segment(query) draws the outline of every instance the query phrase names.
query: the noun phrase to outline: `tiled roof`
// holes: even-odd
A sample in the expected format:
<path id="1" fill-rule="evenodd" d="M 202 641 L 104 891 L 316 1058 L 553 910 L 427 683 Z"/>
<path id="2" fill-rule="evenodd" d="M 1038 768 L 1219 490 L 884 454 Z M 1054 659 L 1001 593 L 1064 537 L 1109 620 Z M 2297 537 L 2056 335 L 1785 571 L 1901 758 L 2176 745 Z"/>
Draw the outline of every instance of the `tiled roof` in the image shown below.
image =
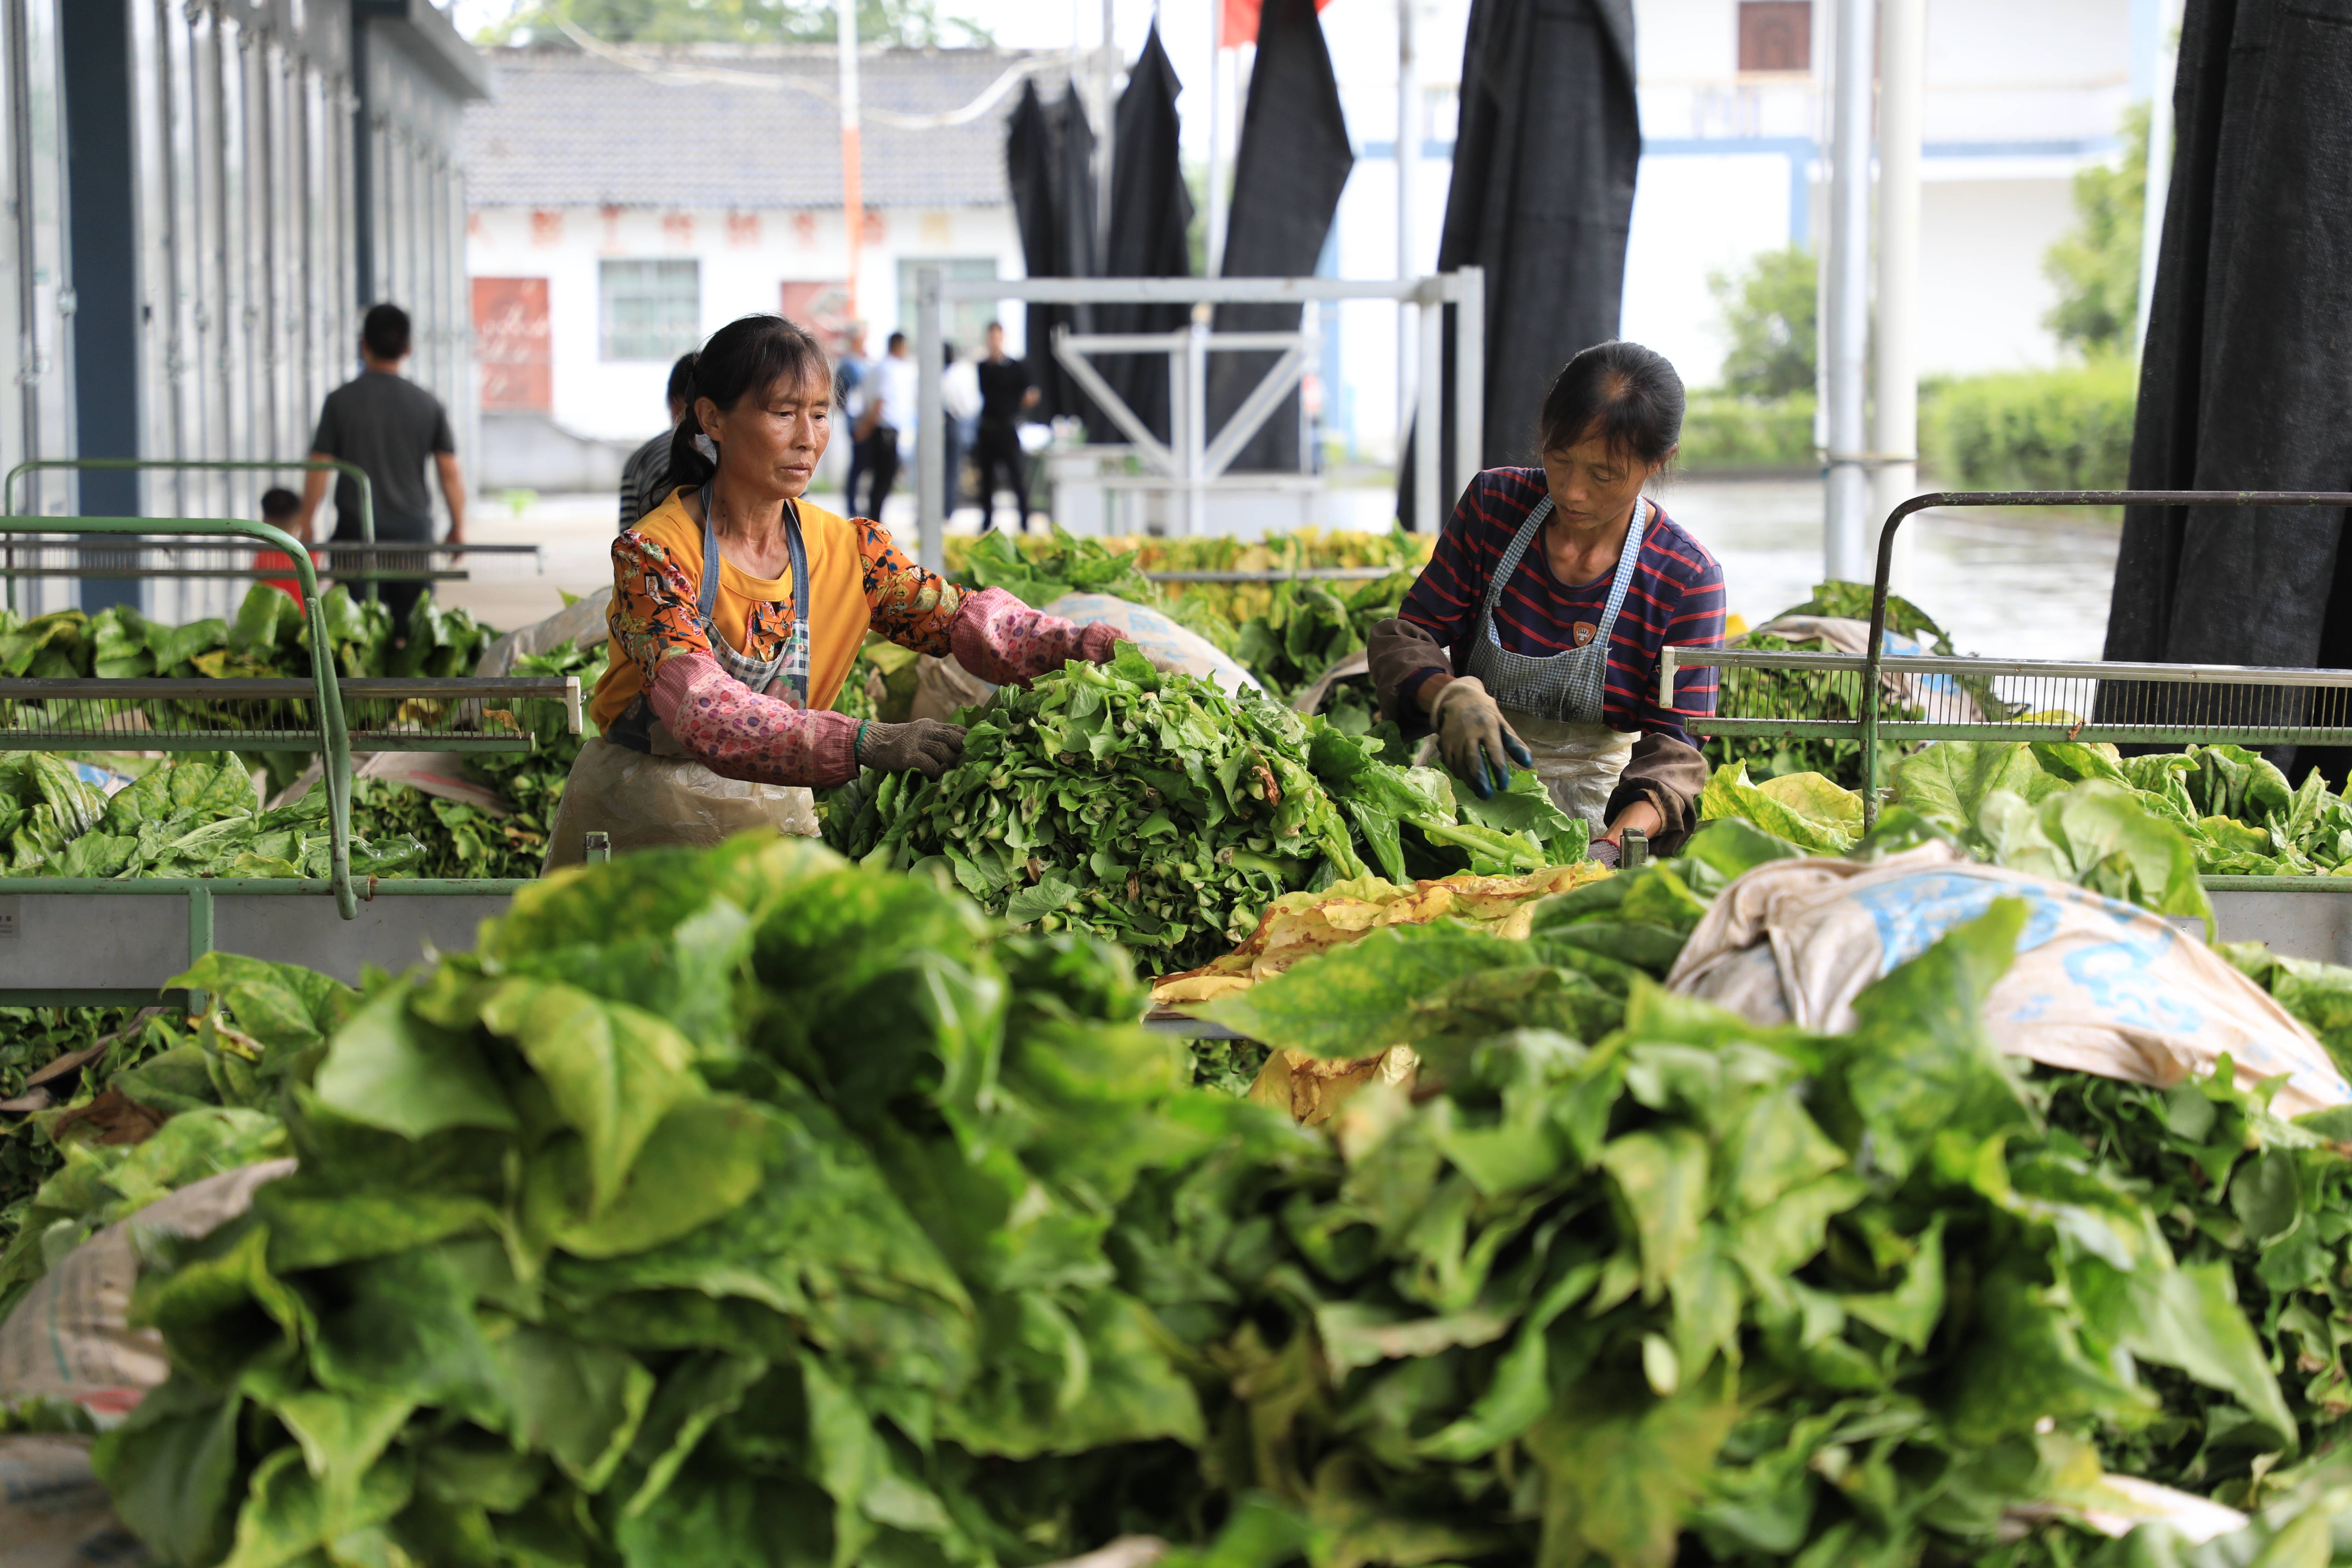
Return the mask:
<path id="1" fill-rule="evenodd" d="M 475 206 L 827 207 L 842 203 L 836 53 L 828 46 L 723 54 L 708 49 L 630 49 L 626 65 L 564 48 L 485 49 L 492 75 L 491 100 L 467 109 L 467 200 Z M 1017 87 L 982 116 L 946 129 L 908 130 L 866 121 L 861 140 L 863 197 L 869 206 L 965 206 L 1005 203 L 1004 121 L 1019 99 Z M 1000 49 L 877 49 L 861 54 L 862 102 L 910 114 L 952 111 L 978 98 L 1024 55 Z M 824 93 L 676 77 L 695 71 L 805 80 Z M 1066 77 L 1058 70 L 1040 78 L 1040 89 L 1055 97 Z"/>

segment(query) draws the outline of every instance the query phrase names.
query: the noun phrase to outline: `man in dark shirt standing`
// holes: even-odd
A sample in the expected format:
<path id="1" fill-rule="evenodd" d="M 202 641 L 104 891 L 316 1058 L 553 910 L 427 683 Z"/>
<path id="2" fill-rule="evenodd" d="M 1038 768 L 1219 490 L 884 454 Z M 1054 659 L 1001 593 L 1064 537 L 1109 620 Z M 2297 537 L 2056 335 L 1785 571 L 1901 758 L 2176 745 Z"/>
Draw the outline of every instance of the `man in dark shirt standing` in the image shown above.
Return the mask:
<path id="1" fill-rule="evenodd" d="M 372 481 L 376 540 L 430 542 L 435 534 L 424 470 L 428 457 L 434 462 L 451 520 L 448 543 L 464 542 L 465 493 L 446 413 L 435 396 L 400 374 L 412 347 L 410 317 L 397 306 L 381 302 L 370 308 L 363 320 L 361 351 L 363 374 L 327 395 L 311 447 L 311 458 L 339 458 L 357 465 Z M 395 637 L 404 637 L 410 613 L 425 590 L 425 583 L 383 583 L 380 595 L 391 613 Z M 336 541 L 361 538 L 358 486 L 348 475 L 336 477 Z M 307 477 L 296 536 L 307 542 L 312 539 L 314 516 L 326 490 L 329 470 L 312 470 Z M 415 564 L 422 570 L 429 558 L 418 552 Z"/>
<path id="2" fill-rule="evenodd" d="M 974 451 L 981 479 L 983 534 L 992 529 L 999 479 L 1015 496 L 1015 534 L 1025 532 L 1028 499 L 1026 456 L 1021 445 L 1019 432 L 1023 415 L 1036 404 L 1040 395 L 1025 362 L 1012 359 L 1004 353 L 1004 331 L 1000 322 L 991 321 L 986 330 L 987 353 L 977 367 L 982 402 Z"/>

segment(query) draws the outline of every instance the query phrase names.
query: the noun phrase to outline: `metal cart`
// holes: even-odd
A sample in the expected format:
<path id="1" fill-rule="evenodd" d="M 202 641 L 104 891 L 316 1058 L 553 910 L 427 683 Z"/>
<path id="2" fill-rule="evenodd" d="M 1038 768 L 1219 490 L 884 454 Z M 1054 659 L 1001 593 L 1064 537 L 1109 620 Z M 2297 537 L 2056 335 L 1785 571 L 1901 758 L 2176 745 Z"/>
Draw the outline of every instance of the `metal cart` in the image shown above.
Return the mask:
<path id="1" fill-rule="evenodd" d="M 581 695 L 577 678 L 341 679 L 325 656 L 307 679 L 0 679 L 0 751 L 281 751 L 318 754 L 329 804 L 330 875 L 322 879 L 0 878 L 0 1005 L 115 1004 L 154 999 L 159 985 L 205 952 L 219 949 L 301 963 L 356 982 L 363 965 L 400 969 L 432 947 L 470 946 L 476 922 L 501 909 L 521 880 L 391 879 L 353 881 L 349 862 L 352 755 L 374 751 L 528 752 L 535 742 L 522 704 L 561 703 L 569 732 L 581 731 Z M 299 543 L 270 525 L 236 519 L 0 517 L 0 537 L 34 531 L 103 537 L 135 533 L 244 539 L 284 553 L 301 585 L 311 647 L 331 647 L 314 565 Z M 321 921 L 320 900 L 331 898 L 341 921 Z"/>
<path id="2" fill-rule="evenodd" d="M 1704 666 L 1719 671 L 1717 711 L 1684 720 L 1693 735 L 1851 742 L 1858 744 L 1865 824 L 1874 824 L 1881 805 L 1880 744 L 1956 740 L 2072 740 L 2130 744 L 2352 745 L 2352 669 L 1996 659 L 1886 651 L 1890 572 L 1896 531 L 1913 515 L 1930 509 L 2117 506 L 2352 507 L 2352 493 L 2117 490 L 1929 492 L 1896 507 L 1880 535 L 1867 641 L 1862 653 L 1725 648 L 1661 650 L 1660 701 L 1670 707 L 1676 672 Z M 2352 964 L 2352 877 L 2212 877 L 2203 879 L 2220 921 L 2231 936 L 2263 939 L 2282 953 Z"/>

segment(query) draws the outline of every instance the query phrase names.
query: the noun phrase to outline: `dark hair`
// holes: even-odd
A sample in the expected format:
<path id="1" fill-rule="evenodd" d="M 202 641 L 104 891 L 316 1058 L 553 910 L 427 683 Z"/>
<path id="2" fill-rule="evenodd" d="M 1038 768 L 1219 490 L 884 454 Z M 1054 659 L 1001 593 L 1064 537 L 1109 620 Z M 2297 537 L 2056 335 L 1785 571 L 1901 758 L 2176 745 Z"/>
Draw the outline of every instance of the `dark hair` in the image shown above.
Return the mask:
<path id="1" fill-rule="evenodd" d="M 681 402 L 688 400 L 692 395 L 697 354 L 691 351 L 679 357 L 673 366 L 668 377 L 666 395 L 670 402 Z"/>
<path id="2" fill-rule="evenodd" d="M 1613 340 L 1590 346 L 1574 355 L 1559 372 L 1544 400 L 1539 421 L 1539 453 L 1559 453 L 1591 437 L 1598 437 L 1612 453 L 1627 456 L 1645 465 L 1662 462 L 1678 443 L 1685 405 L 1685 384 L 1670 362 L 1654 351 L 1630 342 Z"/>
<path id="3" fill-rule="evenodd" d="M 903 331 L 894 331 L 887 337 L 886 347 L 893 349 L 908 342 L 908 336 Z"/>
<path id="4" fill-rule="evenodd" d="M 300 510 L 300 499 L 294 491 L 281 487 L 266 489 L 259 498 L 259 505 L 263 520 L 268 521 L 294 516 Z"/>
<path id="5" fill-rule="evenodd" d="M 698 487 L 712 477 L 718 466 L 697 448 L 696 439 L 704 435 L 694 406 L 700 398 L 709 398 L 723 412 L 732 410 L 747 394 L 761 396 L 779 383 L 824 387 L 830 400 L 832 369 L 823 348 L 806 330 L 775 314 L 755 314 L 740 318 L 715 331 L 693 358 L 683 416 L 672 438 L 667 481 L 671 486 Z"/>
<path id="6" fill-rule="evenodd" d="M 986 323 L 985 331 L 1004 331 L 1002 321 L 992 320 Z"/>
<path id="7" fill-rule="evenodd" d="M 390 303 L 378 303 L 369 309 L 362 321 L 362 342 L 369 354 L 380 361 L 397 361 L 409 355 L 412 345 L 411 319 L 402 308 Z"/>

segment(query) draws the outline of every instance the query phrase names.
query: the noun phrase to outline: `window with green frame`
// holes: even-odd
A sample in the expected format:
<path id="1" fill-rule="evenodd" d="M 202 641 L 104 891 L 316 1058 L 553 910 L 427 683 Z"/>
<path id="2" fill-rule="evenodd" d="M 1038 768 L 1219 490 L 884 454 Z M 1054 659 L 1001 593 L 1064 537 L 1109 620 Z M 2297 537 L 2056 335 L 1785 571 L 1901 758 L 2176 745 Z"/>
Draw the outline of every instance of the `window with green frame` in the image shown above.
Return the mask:
<path id="1" fill-rule="evenodd" d="M 600 261 L 600 359 L 606 361 L 667 361 L 696 348 L 700 341 L 699 268 L 698 259 L 606 259 Z"/>

